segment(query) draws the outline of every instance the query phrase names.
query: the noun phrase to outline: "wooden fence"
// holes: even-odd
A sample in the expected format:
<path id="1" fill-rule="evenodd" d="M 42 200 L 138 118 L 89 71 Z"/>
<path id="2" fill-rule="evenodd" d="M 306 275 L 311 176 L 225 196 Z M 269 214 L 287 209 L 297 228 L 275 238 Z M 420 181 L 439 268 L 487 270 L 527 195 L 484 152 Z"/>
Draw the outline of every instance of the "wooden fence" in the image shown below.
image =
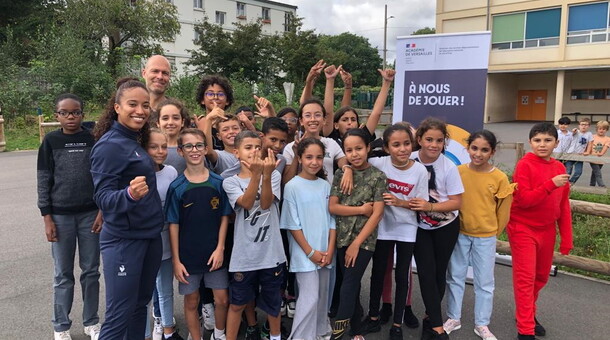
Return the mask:
<path id="1" fill-rule="evenodd" d="M 0 152 L 1 152 L 5 151 L 6 145 L 6 141 L 4 131 L 4 120 L 3 115 L 0 115 Z"/>
<path id="2" fill-rule="evenodd" d="M 572 255 L 563 255 L 558 252 L 554 252 L 553 259 L 553 263 L 556 265 L 561 265 L 572 268 L 610 276 L 610 263 L 608 262 Z M 572 211 L 574 213 L 578 213 L 610 218 L 610 206 L 608 205 L 576 200 L 570 200 Z M 508 242 L 502 241 L 497 241 L 497 251 L 501 253 L 511 254 L 510 246 Z"/>
<path id="3" fill-rule="evenodd" d="M 39 133 L 39 139 L 41 144 L 43 140 L 46 133 L 45 127 L 52 127 L 56 128 L 60 126 L 60 122 L 45 122 L 44 120 L 44 116 L 42 115 L 38 115 Z"/>

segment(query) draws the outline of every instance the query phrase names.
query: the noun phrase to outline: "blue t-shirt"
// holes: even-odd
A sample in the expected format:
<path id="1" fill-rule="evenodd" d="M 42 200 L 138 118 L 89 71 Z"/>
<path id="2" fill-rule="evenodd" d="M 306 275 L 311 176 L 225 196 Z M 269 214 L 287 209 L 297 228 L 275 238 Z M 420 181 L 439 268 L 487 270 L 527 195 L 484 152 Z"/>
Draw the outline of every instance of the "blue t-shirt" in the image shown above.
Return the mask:
<path id="1" fill-rule="evenodd" d="M 302 230 L 305 237 L 310 246 L 315 250 L 324 251 L 328 250 L 329 230 L 335 229 L 335 220 L 330 214 L 328 208 L 329 195 L 331 187 L 327 181 L 320 178 L 313 180 L 309 180 L 296 176 L 285 185 L 284 196 L 280 225 L 282 229 L 293 230 Z M 308 272 L 321 268 L 309 260 L 290 232 L 288 234 L 290 254 L 290 272 Z M 328 268 L 333 267 L 329 264 Z"/>
<path id="2" fill-rule="evenodd" d="M 165 210 L 168 223 L 179 224 L 179 252 L 180 260 L 190 274 L 199 274 L 209 271 L 210 267 L 207 263 L 218 244 L 218 235 L 222 217 L 230 215 L 232 210 L 225 192 L 222 186 L 222 178 L 210 171 L 208 180 L 201 183 L 191 183 L 183 174 L 171 183 L 167 195 Z"/>

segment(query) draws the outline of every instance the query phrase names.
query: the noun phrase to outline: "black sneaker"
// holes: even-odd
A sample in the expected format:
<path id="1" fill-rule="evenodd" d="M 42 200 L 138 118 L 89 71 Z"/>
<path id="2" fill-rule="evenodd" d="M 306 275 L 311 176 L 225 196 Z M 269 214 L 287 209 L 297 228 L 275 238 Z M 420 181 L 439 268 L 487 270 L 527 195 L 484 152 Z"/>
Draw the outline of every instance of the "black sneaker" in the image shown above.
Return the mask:
<path id="1" fill-rule="evenodd" d="M 422 330 L 422 334 L 421 339 L 424 340 L 449 340 L 449 335 L 445 332 L 439 334 L 436 330 L 423 328 Z"/>
<path id="2" fill-rule="evenodd" d="M 374 320 L 371 319 L 368 315 L 362 322 L 359 329 L 358 334 L 361 335 L 366 335 L 366 334 L 379 332 L 381 329 L 381 323 L 380 319 Z"/>
<path id="3" fill-rule="evenodd" d="M 536 340 L 535 336 L 533 335 L 528 335 L 518 334 L 517 340 Z"/>
<path id="4" fill-rule="evenodd" d="M 391 303 L 383 303 L 382 307 L 380 311 L 380 316 L 381 324 L 383 325 L 387 323 L 390 319 L 392 316 L 393 312 Z"/>
<path id="5" fill-rule="evenodd" d="M 544 336 L 546 335 L 546 331 L 544 327 L 541 325 L 537 319 L 536 317 L 535 319 L 535 335 L 538 336 Z"/>
<path id="6" fill-rule="evenodd" d="M 403 340 L 403 335 L 401 327 L 396 326 L 392 326 L 389 331 L 389 336 L 390 340 Z"/>
<path id="7" fill-rule="evenodd" d="M 418 328 L 419 326 L 419 321 L 412 311 L 412 310 L 411 306 L 405 306 L 404 314 L 403 319 L 404 324 L 409 328 Z"/>
<path id="8" fill-rule="evenodd" d="M 245 334 L 245 340 L 261 340 L 260 334 L 260 330 L 258 326 L 258 325 L 254 326 L 247 326 Z"/>

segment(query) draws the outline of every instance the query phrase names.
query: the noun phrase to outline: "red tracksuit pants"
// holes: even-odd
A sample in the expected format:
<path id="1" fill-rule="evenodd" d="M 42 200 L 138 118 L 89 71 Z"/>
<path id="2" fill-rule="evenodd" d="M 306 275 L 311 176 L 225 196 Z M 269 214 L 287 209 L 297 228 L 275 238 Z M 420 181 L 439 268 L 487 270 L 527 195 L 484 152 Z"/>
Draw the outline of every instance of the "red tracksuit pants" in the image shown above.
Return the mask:
<path id="1" fill-rule="evenodd" d="M 533 227 L 513 222 L 509 222 L 506 228 L 512 253 L 513 285 L 516 309 L 517 330 L 520 335 L 534 335 L 536 308 L 536 303 L 540 291 L 546 284 L 549 278 L 556 237 L 556 227 L 555 223 L 540 227 Z"/>

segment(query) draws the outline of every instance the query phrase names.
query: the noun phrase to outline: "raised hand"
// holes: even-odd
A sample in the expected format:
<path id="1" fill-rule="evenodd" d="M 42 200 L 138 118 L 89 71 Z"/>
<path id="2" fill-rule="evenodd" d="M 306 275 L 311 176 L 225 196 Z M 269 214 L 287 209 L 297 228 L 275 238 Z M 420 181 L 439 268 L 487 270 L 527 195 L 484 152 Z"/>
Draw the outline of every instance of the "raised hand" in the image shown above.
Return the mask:
<path id="1" fill-rule="evenodd" d="M 254 95 L 255 96 L 253 96 L 256 101 L 255 106 L 257 110 L 255 113 L 256 114 L 264 118 L 267 118 L 275 116 L 275 111 L 271 102 L 265 98 Z"/>
<path id="2" fill-rule="evenodd" d="M 320 75 L 324 69 L 325 65 L 327 64 L 323 61 L 325 60 L 320 59 L 317 63 L 312 66 L 307 76 L 306 81 L 307 82 L 314 82 Z"/>
<path id="3" fill-rule="evenodd" d="M 330 78 L 334 78 L 339 74 L 342 69 L 342 65 L 338 66 L 340 67 L 335 67 L 335 65 L 330 65 L 324 69 L 324 72 L 327 79 Z"/>
<path id="4" fill-rule="evenodd" d="M 352 75 L 348 72 L 342 68 L 341 67 L 340 74 L 341 78 L 344 84 L 344 87 L 347 88 L 351 88 L 352 86 Z"/>
<path id="5" fill-rule="evenodd" d="M 130 185 L 128 189 L 131 196 L 135 201 L 139 200 L 145 196 L 149 191 L 148 185 L 147 185 L 145 176 L 138 176 L 134 178 L 134 179 L 130 181 Z"/>
<path id="6" fill-rule="evenodd" d="M 266 177 L 270 177 L 277 165 L 276 158 L 273 152 L 269 151 L 267 156 L 263 161 L 263 175 Z"/>
<path id="7" fill-rule="evenodd" d="M 384 70 L 378 69 L 378 71 L 381 75 L 384 81 L 391 82 L 393 82 L 395 77 L 396 71 L 392 69 L 386 69 Z"/>

